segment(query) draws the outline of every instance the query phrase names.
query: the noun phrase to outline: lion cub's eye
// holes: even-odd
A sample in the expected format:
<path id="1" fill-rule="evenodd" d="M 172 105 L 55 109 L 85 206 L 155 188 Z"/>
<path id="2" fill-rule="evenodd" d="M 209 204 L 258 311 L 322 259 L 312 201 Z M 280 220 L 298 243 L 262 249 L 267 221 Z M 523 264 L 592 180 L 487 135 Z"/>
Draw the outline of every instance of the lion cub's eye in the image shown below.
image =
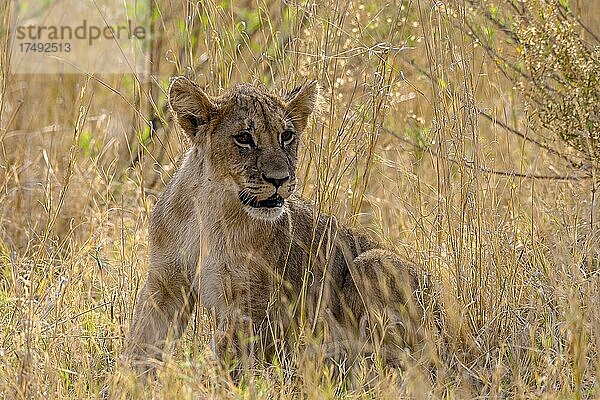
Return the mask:
<path id="1" fill-rule="evenodd" d="M 285 131 L 281 133 L 280 138 L 281 143 L 284 147 L 285 146 L 289 145 L 294 139 L 296 135 L 294 131 L 289 130 L 285 130 Z"/>
<path id="2" fill-rule="evenodd" d="M 241 131 L 241 132 L 234 136 L 233 137 L 234 141 L 238 146 L 246 148 L 253 148 L 254 146 L 254 141 L 252 136 L 249 131 Z"/>

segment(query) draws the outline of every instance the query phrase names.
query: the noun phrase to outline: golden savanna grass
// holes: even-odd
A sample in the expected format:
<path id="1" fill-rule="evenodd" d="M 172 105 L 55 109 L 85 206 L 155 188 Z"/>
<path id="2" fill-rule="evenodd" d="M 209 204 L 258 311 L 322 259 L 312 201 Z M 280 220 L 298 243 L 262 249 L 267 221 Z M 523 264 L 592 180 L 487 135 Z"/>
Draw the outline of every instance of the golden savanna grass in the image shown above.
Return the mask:
<path id="1" fill-rule="evenodd" d="M 513 21 L 494 16 L 517 14 L 522 1 L 432 1 L 426 0 L 281 2 L 264 0 L 224 1 L 153 1 L 152 63 L 146 75 L 19 75 L 10 70 L 7 49 L 11 2 L 6 0 L 1 8 L 0 135 L 0 398 L 295 398 L 463 398 L 482 397 L 553 398 L 600 398 L 600 302 L 598 180 L 593 134 L 582 143 L 590 143 L 585 158 L 559 137 L 552 137 L 551 122 L 535 113 L 546 103 L 531 86 L 546 84 L 548 80 L 516 78 L 509 71 L 536 74 L 533 56 L 507 41 L 501 23 L 531 41 L 540 35 L 520 29 Z M 315 357 L 292 371 L 274 367 L 259 368 L 236 385 L 208 357 L 209 319 L 199 308 L 182 341 L 159 369 L 158 380 L 143 388 L 119 363 L 137 292 L 147 269 L 147 220 L 156 198 L 172 175 L 187 144 L 168 111 L 165 92 L 171 75 L 189 75 L 213 95 L 236 81 L 261 82 L 279 92 L 316 78 L 324 88 L 321 109 L 303 138 L 300 191 L 322 210 L 364 227 L 420 267 L 441 308 L 430 341 L 432 363 L 408 355 L 405 369 L 368 375 L 362 385 L 351 385 Z M 600 5 L 595 1 L 541 1 L 528 3 L 533 10 L 568 9 L 590 32 L 578 26 L 571 33 L 593 48 L 600 16 Z M 591 71 L 600 61 L 592 53 L 590 67 L 581 71 Z M 570 79 L 559 76 L 551 85 Z"/>

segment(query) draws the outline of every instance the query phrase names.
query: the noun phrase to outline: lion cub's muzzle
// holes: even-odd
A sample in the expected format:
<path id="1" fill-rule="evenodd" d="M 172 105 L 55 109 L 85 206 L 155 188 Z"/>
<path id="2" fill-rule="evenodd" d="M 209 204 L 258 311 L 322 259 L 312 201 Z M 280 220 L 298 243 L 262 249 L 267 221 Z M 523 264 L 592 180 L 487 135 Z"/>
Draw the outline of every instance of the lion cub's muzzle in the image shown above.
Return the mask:
<path id="1" fill-rule="evenodd" d="M 246 211 L 252 217 L 265 220 L 274 220 L 280 217 L 284 211 L 285 200 L 292 194 L 295 189 L 295 179 L 287 175 L 283 176 L 268 176 L 263 173 L 262 178 L 263 184 L 258 191 L 245 189 L 239 192 L 238 196 Z"/>

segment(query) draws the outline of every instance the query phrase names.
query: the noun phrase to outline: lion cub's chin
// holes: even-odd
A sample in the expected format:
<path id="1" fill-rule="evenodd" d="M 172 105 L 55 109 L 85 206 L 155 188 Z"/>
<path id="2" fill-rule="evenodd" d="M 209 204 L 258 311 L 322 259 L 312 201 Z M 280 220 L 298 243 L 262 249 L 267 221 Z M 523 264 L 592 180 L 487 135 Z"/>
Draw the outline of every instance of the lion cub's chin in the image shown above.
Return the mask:
<path id="1" fill-rule="evenodd" d="M 255 208 L 247 205 L 243 208 L 249 216 L 254 219 L 273 222 L 277 220 L 284 214 L 285 210 L 285 205 L 279 207 L 265 208 L 267 207 Z"/>

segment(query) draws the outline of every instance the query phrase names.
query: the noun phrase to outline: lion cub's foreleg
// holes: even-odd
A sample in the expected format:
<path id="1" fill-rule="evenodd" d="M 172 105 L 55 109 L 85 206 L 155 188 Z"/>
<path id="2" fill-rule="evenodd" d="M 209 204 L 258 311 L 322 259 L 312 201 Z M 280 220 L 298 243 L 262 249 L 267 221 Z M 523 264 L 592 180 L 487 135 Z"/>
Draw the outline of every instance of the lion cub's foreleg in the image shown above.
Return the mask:
<path id="1" fill-rule="evenodd" d="M 201 279 L 203 296 L 202 300 L 203 304 L 212 311 L 215 325 L 213 329 L 212 346 L 213 355 L 223 368 L 236 372 L 240 371 L 241 367 L 245 368 L 254 364 L 255 352 L 255 331 L 256 327 L 252 320 L 247 289 L 238 287 L 234 289 L 230 274 L 222 272 L 227 269 L 223 267 L 212 268 L 205 263 L 205 273 Z M 212 265 L 219 265 L 217 262 Z"/>
<path id="2" fill-rule="evenodd" d="M 155 362 L 162 360 L 162 354 L 168 337 L 174 339 L 180 337 L 186 326 L 195 302 L 190 283 L 179 266 L 171 264 L 166 267 L 152 266 L 149 271 L 146 283 L 140 292 L 136 304 L 126 354 L 128 360 L 137 371 L 143 374 L 153 371 Z"/>
<path id="3" fill-rule="evenodd" d="M 250 317 L 234 312 L 225 320 L 221 320 L 213 334 L 212 344 L 213 352 L 221 366 L 234 372 L 234 376 L 243 369 L 252 366 L 255 360 L 255 344 L 254 325 Z"/>

